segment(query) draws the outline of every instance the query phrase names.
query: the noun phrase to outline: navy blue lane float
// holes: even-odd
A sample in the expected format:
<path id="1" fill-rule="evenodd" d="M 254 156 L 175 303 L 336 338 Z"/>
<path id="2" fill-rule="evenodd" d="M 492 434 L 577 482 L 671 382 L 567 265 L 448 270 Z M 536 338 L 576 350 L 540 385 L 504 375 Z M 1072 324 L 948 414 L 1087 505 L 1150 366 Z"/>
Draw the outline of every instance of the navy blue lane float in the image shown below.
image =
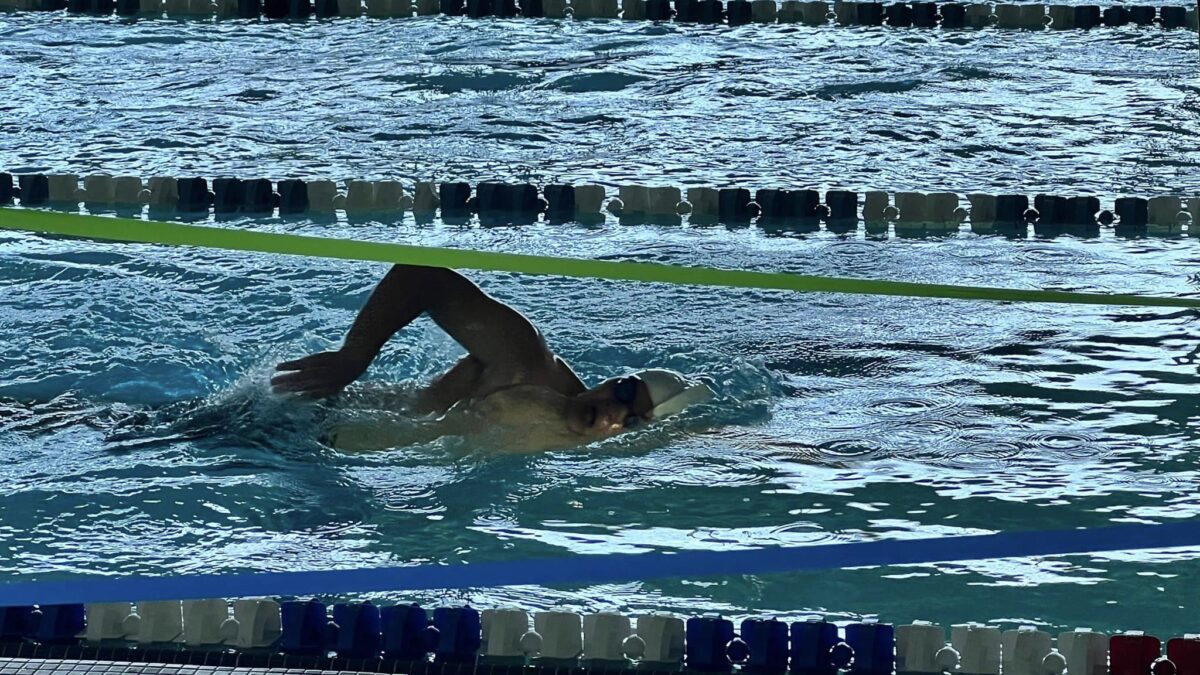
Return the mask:
<path id="1" fill-rule="evenodd" d="M 0 583 L 0 607 L 16 606 L 196 599 L 224 597 L 302 596 L 306 595 L 480 588 L 521 585 L 618 583 L 670 577 L 695 577 L 764 574 L 858 567 L 1200 546 L 1200 521 L 1178 523 L 1053 531 L 1017 532 L 938 538 L 897 540 L 729 551 L 704 551 L 593 555 L 456 565 L 438 565 L 322 571 L 152 577 L 77 576 L 71 579 Z"/>
<path id="2" fill-rule="evenodd" d="M 72 641 L 84 630 L 86 625 L 84 604 L 66 604 L 48 605 L 36 608 L 32 606 L 0 607 L 0 641 L 9 641 L 26 639 L 43 644 L 56 644 Z"/>
<path id="3" fill-rule="evenodd" d="M 288 601 L 280 604 L 282 633 L 277 648 L 285 654 L 304 655 L 321 655 L 332 651 L 346 658 L 374 658 L 381 654 L 396 660 L 419 660 L 432 652 L 439 663 L 457 663 L 474 659 L 480 648 L 481 622 L 479 612 L 469 607 L 443 607 L 434 609 L 431 621 L 426 610 L 418 605 L 397 605 L 380 608 L 369 602 L 334 604 L 330 621 L 325 604 L 318 601 Z"/>

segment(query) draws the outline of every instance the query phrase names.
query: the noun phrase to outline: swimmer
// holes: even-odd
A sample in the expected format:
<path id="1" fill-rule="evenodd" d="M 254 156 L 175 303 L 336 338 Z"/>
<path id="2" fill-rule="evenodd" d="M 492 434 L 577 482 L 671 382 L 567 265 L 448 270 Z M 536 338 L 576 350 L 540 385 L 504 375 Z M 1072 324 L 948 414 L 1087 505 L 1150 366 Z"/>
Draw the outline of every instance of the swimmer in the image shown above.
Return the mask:
<path id="1" fill-rule="evenodd" d="M 360 377 L 392 336 L 425 313 L 469 353 L 420 392 L 414 407 L 416 414 L 442 416 L 456 425 L 458 433 L 488 432 L 507 447 L 535 450 L 575 447 L 608 438 L 648 422 L 679 413 L 688 406 L 710 400 L 714 393 L 707 385 L 670 370 L 652 369 L 606 380 L 589 389 L 568 364 L 551 350 L 538 329 L 520 312 L 494 298 L 459 273 L 445 268 L 395 265 L 374 290 L 353 323 L 341 348 L 278 364 L 271 382 L 274 392 L 315 399 L 333 396 Z M 330 436 L 333 446 L 347 449 L 381 449 L 395 445 L 386 429 L 362 426 L 337 429 Z"/>

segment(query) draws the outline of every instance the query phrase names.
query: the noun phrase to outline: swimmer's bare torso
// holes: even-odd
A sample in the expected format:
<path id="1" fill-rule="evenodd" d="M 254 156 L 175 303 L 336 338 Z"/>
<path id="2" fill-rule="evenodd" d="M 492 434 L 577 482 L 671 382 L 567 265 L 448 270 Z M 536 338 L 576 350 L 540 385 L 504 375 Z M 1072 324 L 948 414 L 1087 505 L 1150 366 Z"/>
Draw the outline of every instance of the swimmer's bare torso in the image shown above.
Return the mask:
<path id="1" fill-rule="evenodd" d="M 454 413 L 495 430 L 518 429 L 532 449 L 575 445 L 619 434 L 628 415 L 636 413 L 635 406 L 615 401 L 603 384 L 590 391 L 565 361 L 553 353 L 536 327 L 522 313 L 492 297 L 463 276 L 449 269 L 396 265 L 387 273 L 361 310 L 340 349 L 279 364 L 271 383 L 275 391 L 313 399 L 333 396 L 362 375 L 386 342 L 396 333 L 424 313 L 468 351 L 467 355 L 423 390 L 417 399 L 415 412 L 422 414 Z"/>

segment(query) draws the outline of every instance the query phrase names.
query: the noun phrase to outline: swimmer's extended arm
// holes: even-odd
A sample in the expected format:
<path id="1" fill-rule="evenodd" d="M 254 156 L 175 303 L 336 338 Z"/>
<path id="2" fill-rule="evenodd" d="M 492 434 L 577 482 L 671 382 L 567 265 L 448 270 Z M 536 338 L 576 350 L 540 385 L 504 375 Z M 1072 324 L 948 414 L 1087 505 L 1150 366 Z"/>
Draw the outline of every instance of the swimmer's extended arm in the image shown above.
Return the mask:
<path id="1" fill-rule="evenodd" d="M 395 265 L 372 293 L 353 324 L 340 351 L 322 353 L 278 365 L 276 370 L 289 371 L 271 378 L 275 391 L 296 393 L 315 398 L 333 395 L 362 375 L 386 342 L 397 332 L 426 312 L 448 334 L 484 365 L 503 362 L 519 366 L 538 367 L 553 358 L 539 332 L 520 312 L 488 295 L 473 283 L 455 271 L 443 268 Z"/>

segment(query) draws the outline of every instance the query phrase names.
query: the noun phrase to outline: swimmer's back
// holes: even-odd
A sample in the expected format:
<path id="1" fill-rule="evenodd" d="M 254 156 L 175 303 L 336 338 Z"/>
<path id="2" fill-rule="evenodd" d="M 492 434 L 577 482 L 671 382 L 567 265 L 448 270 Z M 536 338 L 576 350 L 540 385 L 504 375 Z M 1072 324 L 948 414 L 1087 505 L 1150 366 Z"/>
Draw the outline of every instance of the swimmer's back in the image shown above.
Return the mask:
<path id="1" fill-rule="evenodd" d="M 544 363 L 527 364 L 513 363 L 486 364 L 471 356 L 465 357 L 423 391 L 419 398 L 418 407 L 422 412 L 444 413 L 462 401 L 482 401 L 494 394 L 513 388 L 527 386 L 540 387 L 564 396 L 574 396 L 587 388 L 566 362 L 548 351 Z"/>

